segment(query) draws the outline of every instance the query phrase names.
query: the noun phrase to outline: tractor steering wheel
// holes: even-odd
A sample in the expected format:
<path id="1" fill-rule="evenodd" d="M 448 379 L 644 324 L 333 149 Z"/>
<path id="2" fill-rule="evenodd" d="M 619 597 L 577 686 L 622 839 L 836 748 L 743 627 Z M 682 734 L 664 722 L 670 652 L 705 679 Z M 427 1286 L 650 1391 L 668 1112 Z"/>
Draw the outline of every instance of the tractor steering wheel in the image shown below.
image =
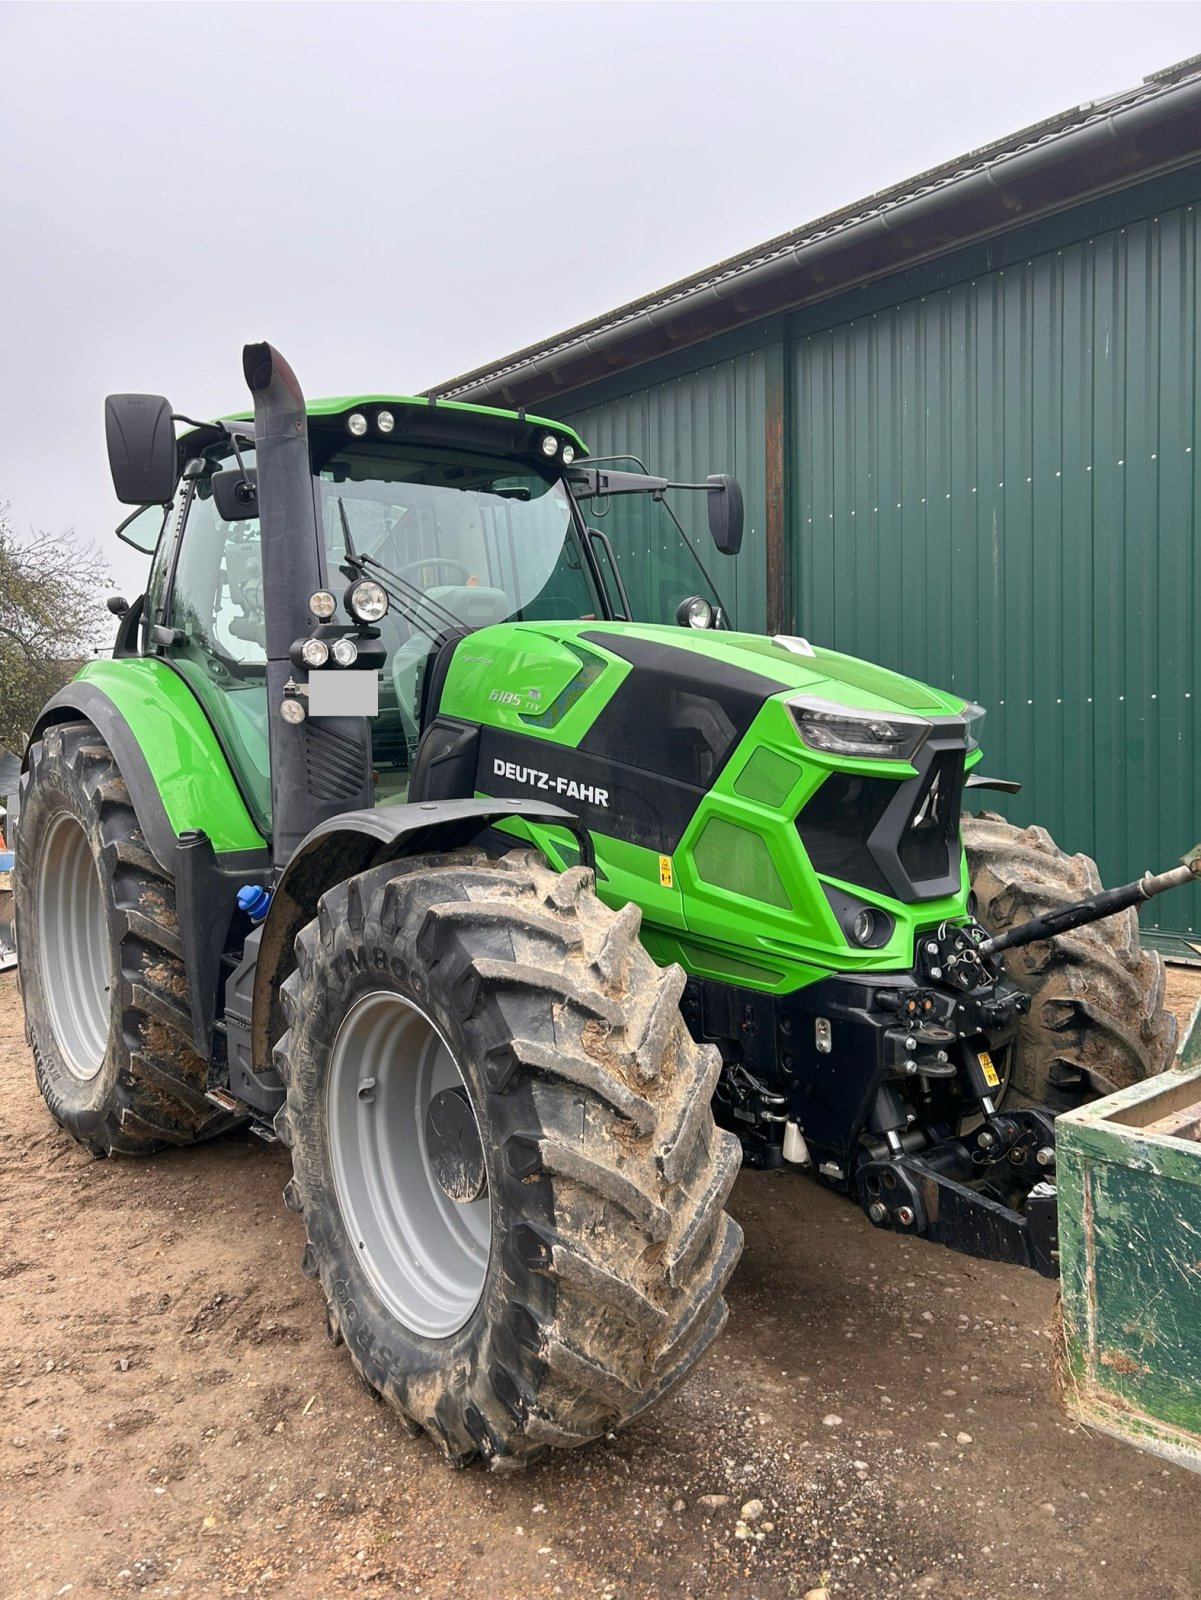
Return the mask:
<path id="1" fill-rule="evenodd" d="M 452 558 L 438 557 L 430 557 L 409 562 L 394 570 L 396 577 L 406 581 L 410 573 L 419 572 L 432 567 L 449 570 L 456 574 L 460 585 L 466 584 L 470 575 L 465 564 Z"/>

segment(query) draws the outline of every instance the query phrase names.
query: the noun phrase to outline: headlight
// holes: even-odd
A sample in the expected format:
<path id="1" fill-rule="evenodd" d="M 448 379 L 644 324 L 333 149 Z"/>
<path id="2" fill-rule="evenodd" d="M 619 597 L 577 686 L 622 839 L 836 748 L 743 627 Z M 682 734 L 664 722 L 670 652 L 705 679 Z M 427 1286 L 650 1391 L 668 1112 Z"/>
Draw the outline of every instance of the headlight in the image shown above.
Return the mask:
<path id="1" fill-rule="evenodd" d="M 987 714 L 986 708 L 974 702 L 967 702 L 964 708 L 963 715 L 967 732 L 967 747 L 969 751 L 979 747 L 981 740 L 981 733 Z"/>
<path id="2" fill-rule="evenodd" d="M 812 749 L 828 753 L 872 759 L 911 760 L 927 737 L 931 727 L 924 719 L 900 715 L 886 715 L 814 699 L 790 701 L 790 708 L 803 742 Z"/>
<path id="3" fill-rule="evenodd" d="M 347 425 L 349 430 L 355 437 L 361 437 L 366 434 L 368 425 L 366 417 L 362 413 L 354 412 L 347 418 Z"/>
<path id="4" fill-rule="evenodd" d="M 345 602 L 347 609 L 356 620 L 362 623 L 373 623 L 379 621 L 388 612 L 389 604 L 387 593 L 380 584 L 370 579 L 360 579 L 350 585 L 346 593 Z"/>
<path id="5" fill-rule="evenodd" d="M 351 666 L 357 660 L 358 649 L 353 639 L 344 637 L 335 641 L 332 651 L 333 657 L 338 666 L 345 667 Z"/>
<path id="6" fill-rule="evenodd" d="M 869 945 L 876 930 L 876 920 L 874 912 L 870 909 L 864 908 L 856 913 L 852 921 L 851 936 L 855 943 L 865 946 Z"/>
<path id="7" fill-rule="evenodd" d="M 554 456 L 558 450 L 558 440 L 553 436 L 548 434 L 544 436 L 541 442 L 542 453 L 548 457 Z"/>
<path id="8" fill-rule="evenodd" d="M 387 410 L 382 410 L 377 413 L 376 421 L 378 429 L 382 434 L 389 434 L 394 430 L 395 420 L 393 414 Z"/>
<path id="9" fill-rule="evenodd" d="M 309 637 L 301 646 L 300 655 L 305 665 L 311 668 L 323 667 L 329 658 L 329 647 L 324 640 Z"/>
<path id="10" fill-rule="evenodd" d="M 326 591 L 318 591 L 309 597 L 308 605 L 311 614 L 318 618 L 325 620 L 332 616 L 336 609 L 336 601 L 334 595 Z"/>
<path id="11" fill-rule="evenodd" d="M 676 619 L 678 625 L 698 629 L 709 629 L 713 624 L 713 609 L 709 602 L 702 597 L 694 596 L 683 600 L 677 608 Z"/>

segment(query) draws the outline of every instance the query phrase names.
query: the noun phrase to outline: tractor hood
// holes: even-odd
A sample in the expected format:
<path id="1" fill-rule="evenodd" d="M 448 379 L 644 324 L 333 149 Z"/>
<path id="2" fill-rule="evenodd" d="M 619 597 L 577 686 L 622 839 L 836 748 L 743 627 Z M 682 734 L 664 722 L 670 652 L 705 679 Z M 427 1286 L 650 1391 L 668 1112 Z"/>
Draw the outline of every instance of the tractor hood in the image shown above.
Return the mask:
<path id="1" fill-rule="evenodd" d="M 631 646 L 644 645 L 699 658 L 695 664 L 698 677 L 723 668 L 734 675 L 748 674 L 759 680 L 763 699 L 780 692 L 811 693 L 824 699 L 862 709 L 940 717 L 962 713 L 966 697 L 936 690 L 904 675 L 795 637 L 770 638 L 748 633 L 689 630 L 674 626 L 593 623 L 584 625 L 553 624 L 547 631 L 564 643 L 577 639 L 586 649 L 590 642 L 629 657 Z"/>

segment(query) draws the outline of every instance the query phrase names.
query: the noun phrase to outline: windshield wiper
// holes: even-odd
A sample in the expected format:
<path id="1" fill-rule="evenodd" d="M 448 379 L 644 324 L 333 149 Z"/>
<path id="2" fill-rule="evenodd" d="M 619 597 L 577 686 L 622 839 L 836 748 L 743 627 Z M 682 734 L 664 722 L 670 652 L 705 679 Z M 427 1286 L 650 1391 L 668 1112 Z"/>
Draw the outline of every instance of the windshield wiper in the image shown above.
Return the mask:
<path id="1" fill-rule="evenodd" d="M 446 607 L 372 556 L 358 553 L 355 547 L 342 497 L 338 495 L 337 502 L 346 552 L 346 562 L 343 569 L 350 576 L 365 576 L 368 565 L 384 576 L 381 586 L 397 604 L 402 615 L 414 626 L 421 626 L 421 609 L 426 608 L 434 620 L 453 630 L 465 626 L 464 622 Z"/>

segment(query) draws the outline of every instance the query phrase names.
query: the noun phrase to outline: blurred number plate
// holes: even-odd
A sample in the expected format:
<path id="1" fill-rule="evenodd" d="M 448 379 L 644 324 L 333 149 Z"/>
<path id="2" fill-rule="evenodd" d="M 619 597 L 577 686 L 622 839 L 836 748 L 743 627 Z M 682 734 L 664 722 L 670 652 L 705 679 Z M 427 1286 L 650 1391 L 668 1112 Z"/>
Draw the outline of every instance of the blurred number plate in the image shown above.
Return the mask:
<path id="1" fill-rule="evenodd" d="M 379 709 L 379 683 L 377 674 L 369 671 L 324 669 L 310 672 L 308 683 L 308 709 L 310 717 L 376 717 Z"/>

